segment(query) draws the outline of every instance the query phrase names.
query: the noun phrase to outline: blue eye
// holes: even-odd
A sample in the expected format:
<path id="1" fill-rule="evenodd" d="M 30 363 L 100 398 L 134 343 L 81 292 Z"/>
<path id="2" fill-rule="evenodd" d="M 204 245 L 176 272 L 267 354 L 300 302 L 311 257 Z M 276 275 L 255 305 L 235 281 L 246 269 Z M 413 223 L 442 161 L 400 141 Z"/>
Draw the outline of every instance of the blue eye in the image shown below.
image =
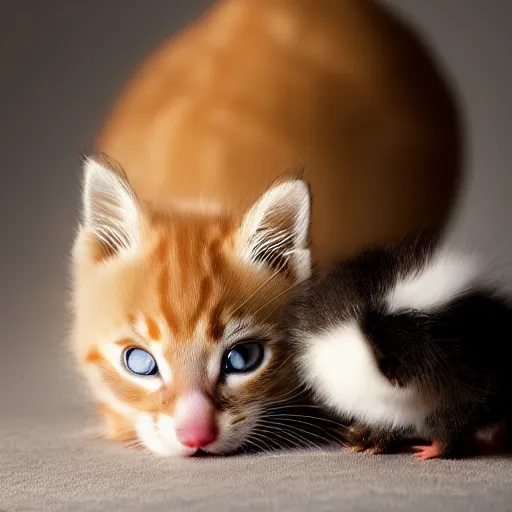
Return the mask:
<path id="1" fill-rule="evenodd" d="M 127 369 L 134 374 L 141 376 L 152 376 L 158 374 L 158 368 L 155 360 L 152 355 L 144 350 L 137 348 L 129 348 L 124 353 L 124 364 Z"/>
<path id="2" fill-rule="evenodd" d="M 234 346 L 226 353 L 224 361 L 224 371 L 226 374 L 235 373 L 247 373 L 253 371 L 262 364 L 264 353 L 264 348 L 260 343 L 252 342 L 241 343 Z"/>

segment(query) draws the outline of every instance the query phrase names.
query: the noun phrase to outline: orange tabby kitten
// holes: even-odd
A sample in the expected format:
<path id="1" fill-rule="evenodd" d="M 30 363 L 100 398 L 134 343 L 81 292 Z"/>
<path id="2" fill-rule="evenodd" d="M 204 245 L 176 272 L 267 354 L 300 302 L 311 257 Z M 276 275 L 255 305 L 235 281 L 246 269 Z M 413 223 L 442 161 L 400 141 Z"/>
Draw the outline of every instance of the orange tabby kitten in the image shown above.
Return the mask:
<path id="1" fill-rule="evenodd" d="M 364 244 L 394 240 L 421 227 L 442 228 L 454 196 L 458 173 L 457 121 L 452 100 L 428 55 L 399 21 L 369 0 L 222 0 L 201 19 L 149 57 L 125 88 L 98 140 L 98 150 L 109 156 L 86 159 L 82 221 L 74 249 L 74 349 L 113 439 L 136 439 L 157 454 L 228 453 L 255 440 L 269 420 L 267 412 L 292 397 L 297 384 L 287 363 L 286 345 L 279 332 L 279 308 L 295 286 L 317 269 Z M 282 174 L 287 168 L 305 166 L 305 176 Z M 315 202 L 311 211 L 310 188 Z"/>
<path id="2" fill-rule="evenodd" d="M 306 182 L 297 178 L 278 183 L 258 201 L 239 224 L 227 213 L 183 212 L 180 208 L 160 215 L 137 199 L 121 171 L 100 160 L 90 159 L 86 161 L 83 223 L 75 245 L 75 348 L 106 418 L 110 438 L 128 440 L 137 437 L 151 450 L 160 454 L 192 454 L 200 448 L 212 453 L 221 453 L 237 449 L 256 425 L 263 408 L 293 391 L 283 342 L 276 324 L 279 307 L 291 286 L 309 275 L 310 257 L 307 249 L 310 205 L 309 192 Z"/>

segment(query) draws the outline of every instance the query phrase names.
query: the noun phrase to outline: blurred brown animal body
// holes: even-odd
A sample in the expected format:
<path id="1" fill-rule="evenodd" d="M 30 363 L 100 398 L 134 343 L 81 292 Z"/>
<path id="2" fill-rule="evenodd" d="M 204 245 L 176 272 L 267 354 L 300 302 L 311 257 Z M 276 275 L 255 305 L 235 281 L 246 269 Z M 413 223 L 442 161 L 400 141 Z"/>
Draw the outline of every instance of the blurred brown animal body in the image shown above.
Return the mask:
<path id="1" fill-rule="evenodd" d="M 322 264 L 353 252 L 363 244 L 388 242 L 425 227 L 442 228 L 451 209 L 458 184 L 461 151 L 458 113 L 452 95 L 428 53 L 403 23 L 376 3 L 368 0 L 220 0 L 205 15 L 149 56 L 129 81 L 117 100 L 97 141 L 98 149 L 121 163 L 136 193 L 156 210 L 165 210 L 172 201 L 188 206 L 201 203 L 241 217 L 274 180 L 293 168 L 303 168 L 312 190 L 313 203 L 311 233 L 313 262 Z"/>

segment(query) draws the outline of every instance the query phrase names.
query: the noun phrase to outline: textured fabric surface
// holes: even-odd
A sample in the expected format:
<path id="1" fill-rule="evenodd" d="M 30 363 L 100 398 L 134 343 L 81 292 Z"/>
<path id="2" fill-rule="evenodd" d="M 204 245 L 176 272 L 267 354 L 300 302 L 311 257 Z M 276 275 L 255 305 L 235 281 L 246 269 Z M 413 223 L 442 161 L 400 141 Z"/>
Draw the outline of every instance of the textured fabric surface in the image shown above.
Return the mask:
<path id="1" fill-rule="evenodd" d="M 73 511 L 243 511 L 247 510 L 280 511 L 416 511 L 439 510 L 455 512 L 512 510 L 512 457 L 477 458 L 460 461 L 429 461 L 421 464 L 409 455 L 385 456 L 372 456 L 340 450 L 229 457 L 181 459 L 157 458 L 147 453 L 96 439 L 86 427 L 87 419 L 82 413 L 69 411 L 65 414 L 39 415 L 33 418 L 14 417 L 0 419 L 0 511 Z"/>

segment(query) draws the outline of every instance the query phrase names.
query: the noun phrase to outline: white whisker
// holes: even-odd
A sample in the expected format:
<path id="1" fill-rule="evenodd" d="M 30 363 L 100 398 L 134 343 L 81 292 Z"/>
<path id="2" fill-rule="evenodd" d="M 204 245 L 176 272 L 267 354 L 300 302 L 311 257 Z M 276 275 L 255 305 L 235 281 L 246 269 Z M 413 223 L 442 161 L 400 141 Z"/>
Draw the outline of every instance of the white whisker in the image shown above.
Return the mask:
<path id="1" fill-rule="evenodd" d="M 267 450 L 262 450 L 265 452 L 275 454 L 275 449 L 270 448 L 266 441 L 268 441 L 272 443 L 272 440 L 270 439 L 262 433 L 254 430 L 251 433 L 251 438 L 253 437 L 267 448 Z M 259 449 L 261 450 L 261 446 Z"/>
<path id="2" fill-rule="evenodd" d="M 278 269 L 265 281 L 236 308 L 232 314 L 233 315 L 238 311 L 252 298 L 268 283 L 271 281 L 279 274 L 280 270 Z"/>
<path id="3" fill-rule="evenodd" d="M 302 383 L 290 391 L 273 399 L 263 403 L 264 407 L 269 409 L 277 406 L 283 403 L 287 404 L 291 402 L 295 399 L 303 394 L 306 388 Z"/>
<path id="4" fill-rule="evenodd" d="M 277 417 L 277 418 L 281 417 L 292 418 L 290 417 L 299 418 L 303 418 L 312 419 L 329 423 L 336 425 L 338 427 L 347 427 L 344 424 L 325 418 L 306 415 L 296 414 L 275 414 L 271 413 L 273 414 L 265 414 L 265 417 Z"/>
<path id="5" fill-rule="evenodd" d="M 279 426 L 283 427 L 289 431 L 293 435 L 294 435 L 300 439 L 311 448 L 321 450 L 321 447 L 314 443 L 310 440 L 302 436 L 301 434 L 309 435 L 309 432 L 294 426 L 278 422 L 268 422 L 261 420 L 258 424 L 268 427 L 272 427 Z M 275 427 L 272 431 L 272 435 L 278 435 Z M 315 436 L 320 438 L 324 442 L 326 440 L 319 437 L 321 436 Z M 283 431 L 283 429 L 279 429 L 279 433 Z M 295 431 L 295 433 L 292 432 Z"/>
<path id="6" fill-rule="evenodd" d="M 258 312 L 265 308 L 266 306 L 272 302 L 288 292 L 296 286 L 296 283 L 294 283 L 281 292 L 277 294 L 266 302 L 252 314 L 256 316 Z M 276 310 L 272 310 L 267 316 L 265 319 L 268 318 L 273 311 L 275 311 Z"/>
<path id="7" fill-rule="evenodd" d="M 342 444 L 343 446 L 343 442 L 339 439 L 332 435 L 331 433 L 324 429 L 312 423 L 299 420 L 290 418 L 288 421 L 296 423 L 298 423 L 306 425 L 310 427 L 314 427 L 320 430 L 337 444 Z M 307 433 L 310 434 L 323 440 L 323 441 L 327 441 L 326 437 L 325 439 L 318 435 L 311 432 Z"/>
<path id="8" fill-rule="evenodd" d="M 258 425 L 254 428 L 254 430 L 263 434 L 266 433 L 272 435 L 273 437 L 276 436 L 291 444 L 290 448 L 296 448 L 301 446 L 297 444 L 297 443 L 281 435 L 280 433 L 262 428 Z"/>
<path id="9" fill-rule="evenodd" d="M 251 445 L 259 452 L 267 453 L 271 451 L 270 449 L 265 450 L 263 447 L 258 444 L 252 439 L 251 438 L 247 438 L 246 440 L 245 438 L 244 444 L 247 443 Z"/>

